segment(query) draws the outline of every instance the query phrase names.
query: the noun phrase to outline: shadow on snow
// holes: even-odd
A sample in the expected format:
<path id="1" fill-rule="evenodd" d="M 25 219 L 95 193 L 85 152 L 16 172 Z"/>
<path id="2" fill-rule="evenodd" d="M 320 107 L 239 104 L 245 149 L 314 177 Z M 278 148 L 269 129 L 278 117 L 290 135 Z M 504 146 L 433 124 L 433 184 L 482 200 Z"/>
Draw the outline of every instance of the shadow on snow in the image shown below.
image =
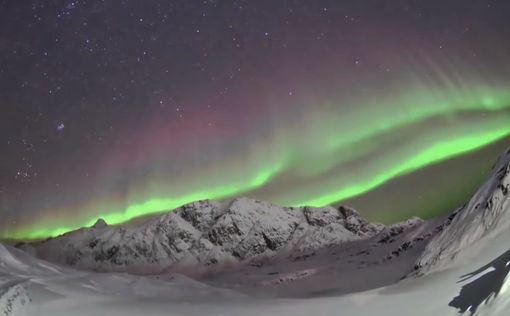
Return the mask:
<path id="1" fill-rule="evenodd" d="M 462 286 L 459 295 L 452 299 L 448 305 L 458 309 L 460 314 L 464 314 L 467 310 L 473 316 L 484 301 L 486 305 L 491 299 L 495 299 L 498 295 L 502 288 L 506 278 L 510 271 L 510 249 L 503 254 L 489 263 L 470 273 L 462 276 L 460 281 L 457 283 L 463 282 L 476 276 L 481 274 L 487 270 L 490 270 L 476 279 Z"/>

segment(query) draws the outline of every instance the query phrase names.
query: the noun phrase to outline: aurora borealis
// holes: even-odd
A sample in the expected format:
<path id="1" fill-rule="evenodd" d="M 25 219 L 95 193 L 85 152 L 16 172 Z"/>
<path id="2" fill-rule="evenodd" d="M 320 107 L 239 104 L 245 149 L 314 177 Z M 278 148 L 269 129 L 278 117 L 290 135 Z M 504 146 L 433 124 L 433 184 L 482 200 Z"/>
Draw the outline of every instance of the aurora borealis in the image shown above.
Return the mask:
<path id="1" fill-rule="evenodd" d="M 418 197 L 425 181 L 435 188 L 434 199 L 450 200 L 452 195 L 470 195 L 467 189 L 445 192 L 437 173 L 428 177 L 417 176 L 421 170 L 438 167 L 442 178 L 462 172 L 446 166 L 451 159 L 466 157 L 463 168 L 478 165 L 480 175 L 491 166 L 474 164 L 489 146 L 508 147 L 510 138 L 510 82 L 509 5 L 503 1 L 478 2 L 444 1 L 368 1 L 362 4 L 337 1 L 302 1 L 164 2 L 152 0 L 138 3 L 131 1 L 76 1 L 72 7 L 65 1 L 33 1 L 32 5 L 2 3 L 0 12 L 1 86 L 1 152 L 5 157 L 0 168 L 0 238 L 44 238 L 94 223 L 99 216 L 111 224 L 120 224 L 137 217 L 167 211 L 198 199 L 220 199 L 248 196 L 288 206 L 320 206 L 369 199 L 399 178 L 408 177 Z M 409 185 L 392 189 L 396 196 L 376 198 L 400 209 L 358 210 L 379 219 L 398 219 L 406 210 L 441 204 L 426 198 L 417 200 L 401 197 L 407 204 L 394 202 L 400 192 L 411 195 Z M 417 216 L 426 216 L 452 210 L 435 206 Z"/>

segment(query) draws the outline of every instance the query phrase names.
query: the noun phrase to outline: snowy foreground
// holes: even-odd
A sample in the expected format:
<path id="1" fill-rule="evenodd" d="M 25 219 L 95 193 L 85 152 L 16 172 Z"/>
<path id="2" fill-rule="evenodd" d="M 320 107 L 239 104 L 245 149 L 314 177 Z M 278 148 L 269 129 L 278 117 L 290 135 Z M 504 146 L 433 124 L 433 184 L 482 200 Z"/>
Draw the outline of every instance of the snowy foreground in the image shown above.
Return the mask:
<path id="1" fill-rule="evenodd" d="M 260 249 L 255 252 L 243 252 L 243 259 L 212 273 L 205 273 L 197 262 L 205 258 L 202 248 L 195 248 L 193 265 L 198 271 L 162 270 L 156 275 L 136 275 L 121 272 L 114 259 L 100 257 L 93 251 L 64 266 L 61 261 L 68 252 L 57 253 L 58 249 L 79 245 L 85 238 L 107 235 L 118 230 L 107 231 L 102 224 L 100 234 L 92 228 L 44 243 L 21 247 L 29 252 L 0 244 L 0 315 L 229 315 L 293 315 L 457 315 L 462 312 L 467 315 L 506 315 L 510 309 L 510 281 L 508 275 L 510 268 L 510 152 L 506 152 L 495 165 L 493 174 L 468 202 L 446 218 L 424 222 L 413 220 L 389 227 L 375 226 L 362 222 L 361 227 L 369 227 L 361 235 L 348 224 L 354 221 L 346 216 L 337 218 L 336 226 L 343 234 L 337 243 L 329 243 L 336 238 L 321 220 L 304 221 L 298 216 L 292 220 L 305 228 L 298 239 L 288 238 L 293 245 L 307 243 L 320 246 L 304 252 L 299 256 L 295 253 L 264 248 L 274 245 L 271 241 L 278 235 L 270 235 L 266 225 L 259 227 L 251 223 L 249 242 L 259 246 L 253 230 L 261 229 Z M 218 245 L 212 244 L 216 254 L 231 255 L 235 249 L 224 242 Z M 52 250 L 59 259 L 47 261 L 35 257 L 41 249 Z M 95 270 L 110 271 L 101 273 L 85 270 L 91 262 L 91 258 L 101 258 L 99 266 L 94 266 Z M 194 234 L 193 245 L 202 237 L 191 226 L 185 229 Z M 151 252 L 150 256 L 140 259 L 144 262 L 161 254 Z M 320 216 L 329 216 L 333 210 L 327 208 Z M 252 214 L 245 210 L 234 214 Z M 281 219 L 288 215 L 279 211 Z M 218 239 L 229 236 L 213 235 Z"/>

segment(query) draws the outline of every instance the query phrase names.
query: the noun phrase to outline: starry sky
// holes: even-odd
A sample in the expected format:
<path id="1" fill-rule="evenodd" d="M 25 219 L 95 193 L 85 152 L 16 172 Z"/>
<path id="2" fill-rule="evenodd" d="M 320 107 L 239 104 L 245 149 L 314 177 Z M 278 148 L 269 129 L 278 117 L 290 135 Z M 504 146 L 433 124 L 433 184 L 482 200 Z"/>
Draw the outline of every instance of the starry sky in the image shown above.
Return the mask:
<path id="1" fill-rule="evenodd" d="M 427 218 L 444 213 L 463 202 L 484 179 L 496 158 L 510 143 L 510 2 L 503 0 L 370 0 L 358 1 L 336 0 L 207 0 L 203 1 L 67 0 L 25 1 L 0 0 L 0 238 L 43 238 L 93 223 L 99 216 L 116 225 L 140 216 L 154 214 L 200 199 L 224 199 L 244 195 L 288 206 L 348 204 L 375 221 L 391 222 L 415 215 Z"/>

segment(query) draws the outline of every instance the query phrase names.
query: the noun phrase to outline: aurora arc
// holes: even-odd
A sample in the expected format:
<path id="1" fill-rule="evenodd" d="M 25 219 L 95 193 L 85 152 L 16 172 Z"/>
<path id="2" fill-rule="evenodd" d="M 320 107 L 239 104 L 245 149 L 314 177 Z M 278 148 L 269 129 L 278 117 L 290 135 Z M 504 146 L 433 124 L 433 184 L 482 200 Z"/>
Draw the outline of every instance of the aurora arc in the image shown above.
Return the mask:
<path id="1" fill-rule="evenodd" d="M 376 170 L 361 181 L 352 181 L 346 184 L 331 187 L 323 193 L 310 197 L 276 198 L 274 202 L 289 206 L 323 206 L 365 193 L 395 178 L 432 164 L 473 151 L 510 135 L 510 124 L 504 124 L 510 104 L 510 97 L 506 89 L 475 89 L 465 98 L 454 97 L 448 100 L 451 104 L 446 106 L 442 97 L 427 99 L 432 102 L 438 102 L 438 106 L 423 110 L 417 110 L 410 107 L 408 111 L 401 111 L 392 119 L 385 120 L 382 115 L 379 124 L 346 134 L 341 134 L 337 129 L 321 136 L 323 142 L 319 149 L 325 157 L 331 156 L 339 150 L 348 150 L 352 144 L 372 137 L 383 132 L 397 131 L 404 125 L 413 125 L 439 115 L 450 115 L 467 111 L 485 111 L 504 114 L 497 124 L 490 124 L 473 134 L 459 135 L 446 139 L 438 137 L 421 145 L 422 147 L 411 156 L 397 157 L 392 165 Z M 121 210 L 104 212 L 99 216 L 111 224 L 120 224 L 137 217 L 167 211 L 197 200 L 208 199 L 222 199 L 245 194 L 269 184 L 286 170 L 300 168 L 307 164 L 307 157 L 314 157 L 308 153 L 299 156 L 299 146 L 295 145 L 286 150 L 291 152 L 271 160 L 271 162 L 246 176 L 243 181 L 235 181 L 227 185 L 219 184 L 204 190 L 198 190 L 176 196 L 153 197 L 138 203 L 131 203 Z M 13 231 L 4 230 L 1 237 L 15 239 L 38 239 L 56 236 L 84 226 L 90 226 L 96 221 L 97 215 L 65 225 L 49 221 L 41 221 Z M 332 161 L 331 165 L 318 169 L 315 173 L 322 173 L 334 166 L 334 158 L 326 158 Z M 360 123 L 348 117 L 346 122 Z M 325 132 L 319 128 L 320 134 Z"/>
<path id="2" fill-rule="evenodd" d="M 110 224 L 120 224 L 137 217 L 171 210 L 190 202 L 203 199 L 207 196 L 218 199 L 227 197 L 240 192 L 247 191 L 262 185 L 268 181 L 271 176 L 279 170 L 279 166 L 273 166 L 273 168 L 262 170 L 244 184 L 217 187 L 205 192 L 197 192 L 178 198 L 156 198 L 137 204 L 131 204 L 122 212 L 108 213 L 101 217 Z M 31 240 L 57 236 L 84 226 L 92 226 L 97 219 L 91 219 L 84 225 L 77 225 L 61 227 L 51 227 L 19 231 L 13 235 L 5 236 L 6 238 Z"/>
<path id="3" fill-rule="evenodd" d="M 510 135 L 510 126 L 506 129 L 498 130 L 472 136 L 468 136 L 457 139 L 449 140 L 435 144 L 419 152 L 414 156 L 407 160 L 397 162 L 393 167 L 377 175 L 372 178 L 329 193 L 311 200 L 306 200 L 291 204 L 297 206 L 307 205 L 320 207 L 359 195 L 377 187 L 394 178 L 414 171 L 418 169 L 477 149 Z"/>

